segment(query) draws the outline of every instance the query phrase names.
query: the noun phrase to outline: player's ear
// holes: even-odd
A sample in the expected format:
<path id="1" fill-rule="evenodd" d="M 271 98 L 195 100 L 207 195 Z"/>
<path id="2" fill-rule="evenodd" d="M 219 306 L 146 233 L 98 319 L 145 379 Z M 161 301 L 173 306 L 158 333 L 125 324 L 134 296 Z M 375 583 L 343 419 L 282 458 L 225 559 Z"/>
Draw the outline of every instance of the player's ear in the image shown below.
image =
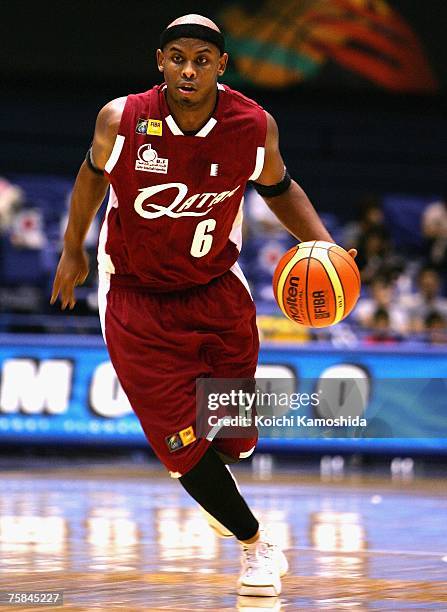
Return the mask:
<path id="1" fill-rule="evenodd" d="M 164 64 L 163 66 L 164 60 L 164 55 L 161 49 L 157 49 L 156 53 L 156 57 L 157 65 L 159 71 L 162 72 L 164 71 Z"/>
<path id="2" fill-rule="evenodd" d="M 224 53 L 220 56 L 218 64 L 218 76 L 222 76 L 225 72 L 228 60 L 228 53 Z"/>

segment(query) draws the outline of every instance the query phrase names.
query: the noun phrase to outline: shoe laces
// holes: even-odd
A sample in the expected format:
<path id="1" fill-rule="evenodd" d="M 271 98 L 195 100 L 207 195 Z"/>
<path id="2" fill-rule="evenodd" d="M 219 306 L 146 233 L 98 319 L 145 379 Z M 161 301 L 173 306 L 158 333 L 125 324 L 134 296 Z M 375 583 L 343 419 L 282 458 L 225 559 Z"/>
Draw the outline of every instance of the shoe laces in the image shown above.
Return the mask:
<path id="1" fill-rule="evenodd" d="M 274 545 L 264 541 L 256 543 L 256 546 L 243 546 L 246 565 L 247 565 L 247 570 L 252 570 L 261 569 L 269 573 L 273 573 L 273 566 Z"/>

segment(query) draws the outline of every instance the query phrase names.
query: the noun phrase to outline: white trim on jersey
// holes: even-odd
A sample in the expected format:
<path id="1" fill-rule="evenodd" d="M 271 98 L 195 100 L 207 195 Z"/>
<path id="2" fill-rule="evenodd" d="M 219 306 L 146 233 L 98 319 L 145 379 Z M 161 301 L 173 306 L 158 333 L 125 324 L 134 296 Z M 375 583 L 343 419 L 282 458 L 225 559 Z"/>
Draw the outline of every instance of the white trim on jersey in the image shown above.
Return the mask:
<path id="1" fill-rule="evenodd" d="M 183 133 L 177 125 L 172 115 L 168 115 L 165 119 L 168 126 L 173 135 L 184 135 Z"/>
<path id="2" fill-rule="evenodd" d="M 234 243 L 240 253 L 242 245 L 242 232 L 243 212 L 243 208 L 244 198 L 242 198 L 240 204 L 238 212 L 235 219 L 229 236 L 229 240 Z M 239 279 L 245 287 L 250 295 L 253 300 L 252 296 L 247 279 L 246 279 L 240 266 L 237 261 L 230 269 Z"/>
<path id="3" fill-rule="evenodd" d="M 209 120 L 194 136 L 199 137 L 206 137 L 216 125 L 217 121 L 213 116 Z M 165 116 L 165 120 L 172 134 L 176 136 L 183 136 L 185 135 L 179 127 L 175 121 L 172 115 Z M 217 82 L 217 89 L 225 92 L 225 87 L 221 84 Z M 162 88 L 162 92 L 167 86 L 166 84 Z"/>
<path id="4" fill-rule="evenodd" d="M 253 299 L 248 282 L 238 262 L 236 262 L 230 269 L 230 270 L 241 282 L 244 286 L 248 292 L 251 298 L 252 299 Z"/>
<path id="5" fill-rule="evenodd" d="M 241 251 L 242 243 L 242 232 L 243 212 L 243 208 L 244 198 L 242 198 L 239 207 L 237 214 L 233 223 L 232 228 L 229 235 L 229 240 L 233 242 L 236 246 L 239 252 Z"/>
<path id="6" fill-rule="evenodd" d="M 265 148 L 263 147 L 257 147 L 256 159 L 254 171 L 248 180 L 252 181 L 256 181 L 256 180 L 260 175 L 263 169 L 264 164 L 265 152 Z"/>
<path id="7" fill-rule="evenodd" d="M 217 121 L 215 118 L 211 117 L 207 123 L 194 135 L 197 137 L 206 137 L 209 133 L 214 127 L 216 125 Z"/>
<path id="8" fill-rule="evenodd" d="M 106 252 L 105 247 L 107 242 L 108 232 L 108 218 L 111 208 L 118 208 L 118 200 L 112 186 L 110 187 L 109 197 L 105 217 L 99 235 L 97 256 L 98 268 L 101 271 L 109 273 L 115 273 L 115 268 L 110 255 Z"/>
<path id="9" fill-rule="evenodd" d="M 105 166 L 105 170 L 110 174 L 115 166 L 118 160 L 122 150 L 125 141 L 125 137 L 119 134 L 116 137 L 114 145 L 110 156 Z"/>
<path id="10" fill-rule="evenodd" d="M 105 343 L 107 344 L 106 339 L 105 320 L 106 316 L 107 300 L 107 295 L 109 291 L 110 287 L 110 274 L 100 270 L 98 276 L 98 308 L 101 327 L 103 338 Z"/>
<path id="11" fill-rule="evenodd" d="M 206 137 L 211 131 L 217 123 L 217 120 L 212 116 L 208 121 L 194 136 L 197 137 Z M 172 115 L 167 115 L 165 120 L 172 134 L 176 136 L 183 136 L 185 135 L 176 123 Z"/>
<path id="12" fill-rule="evenodd" d="M 223 424 L 219 422 L 212 427 L 206 438 L 207 441 L 212 442 L 215 437 L 223 426 Z"/>
<path id="13" fill-rule="evenodd" d="M 110 186 L 109 196 L 106 213 L 101 229 L 98 242 L 98 252 L 97 256 L 98 266 L 98 307 L 102 333 L 105 342 L 106 344 L 105 327 L 105 318 L 107 302 L 107 294 L 110 288 L 110 275 L 116 271 L 110 255 L 106 252 L 105 247 L 107 242 L 108 232 L 108 218 L 111 208 L 118 208 L 118 199 L 114 191 L 112 186 Z"/>

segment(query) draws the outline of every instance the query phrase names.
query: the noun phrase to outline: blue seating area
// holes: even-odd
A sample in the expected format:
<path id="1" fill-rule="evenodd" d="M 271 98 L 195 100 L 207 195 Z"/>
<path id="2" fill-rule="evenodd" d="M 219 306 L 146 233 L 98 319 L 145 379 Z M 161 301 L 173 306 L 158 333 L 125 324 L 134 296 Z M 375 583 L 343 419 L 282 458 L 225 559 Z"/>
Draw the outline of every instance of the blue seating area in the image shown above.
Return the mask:
<path id="1" fill-rule="evenodd" d="M 422 214 L 427 205 L 441 199 L 440 195 L 433 194 L 421 197 L 404 194 L 389 194 L 384 196 L 383 201 L 383 209 L 386 221 L 392 235 L 395 248 L 402 249 L 406 252 L 410 252 L 414 249 L 420 249 L 425 245 L 421 231 Z"/>
<path id="2" fill-rule="evenodd" d="M 73 179 L 51 176 L 24 174 L 8 176 L 8 180 L 23 191 L 22 205 L 15 212 L 16 219 L 21 217 L 23 227 L 12 222 L 9 228 L 4 228 L 0 238 L 0 331 L 21 330 L 49 330 L 55 333 L 62 332 L 68 328 L 85 333 L 100 333 L 92 295 L 95 291 L 94 248 L 91 249 L 93 271 L 85 287 L 78 288 L 79 301 L 74 315 L 66 316 L 48 303 L 52 281 L 62 243 L 62 222 L 67 213 Z M 280 315 L 273 294 L 271 280 L 277 261 L 282 254 L 294 245 L 295 240 L 268 216 L 264 219 L 264 209 L 270 214 L 264 203 L 253 203 L 253 192 L 246 194 L 244 224 L 244 239 L 240 262 L 251 286 L 259 315 Z M 385 194 L 381 200 L 386 225 L 395 248 L 401 253 L 418 255 L 423 247 L 424 241 L 421 231 L 421 216 L 427 204 L 436 200 L 436 194 L 419 197 L 403 194 Z M 320 211 L 321 217 L 337 243 L 343 244 L 346 237 L 346 225 L 335 212 Z M 355 320 L 351 317 L 348 324 L 359 336 L 363 335 Z M 33 239 L 38 245 L 27 243 L 26 235 L 30 228 L 35 231 Z M 321 330 L 312 335 L 314 339 L 327 339 L 327 332 Z M 29 221 L 27 213 L 32 213 Z"/>

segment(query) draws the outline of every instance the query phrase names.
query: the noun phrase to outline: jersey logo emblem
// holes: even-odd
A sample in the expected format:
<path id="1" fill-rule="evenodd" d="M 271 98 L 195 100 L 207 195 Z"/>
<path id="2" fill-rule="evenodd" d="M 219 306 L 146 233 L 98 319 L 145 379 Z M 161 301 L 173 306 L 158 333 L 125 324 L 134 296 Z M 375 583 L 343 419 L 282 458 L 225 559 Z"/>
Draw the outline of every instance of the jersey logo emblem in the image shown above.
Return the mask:
<path id="1" fill-rule="evenodd" d="M 147 134 L 158 136 L 162 136 L 162 122 L 161 120 L 149 119 L 148 121 L 147 130 Z"/>
<path id="2" fill-rule="evenodd" d="M 145 144 L 140 146 L 137 153 L 137 157 L 135 166 L 135 170 L 148 172 L 161 173 L 167 174 L 168 168 L 168 159 L 158 157 L 156 150 L 152 148 L 151 144 Z"/>
<path id="3" fill-rule="evenodd" d="M 170 452 L 173 452 L 190 444 L 196 440 L 196 438 L 193 427 L 191 426 L 177 433 L 170 435 L 165 438 L 166 443 Z"/>
<path id="4" fill-rule="evenodd" d="M 137 122 L 135 132 L 138 134 L 145 134 L 147 133 L 148 125 L 148 121 L 147 119 L 139 118 Z"/>
<path id="5" fill-rule="evenodd" d="M 162 120 L 138 118 L 135 131 L 138 135 L 139 134 L 145 135 L 146 134 L 158 136 L 162 136 Z"/>
<path id="6" fill-rule="evenodd" d="M 215 163 L 211 163 L 210 170 L 210 176 L 217 176 L 218 174 L 219 164 Z"/>

